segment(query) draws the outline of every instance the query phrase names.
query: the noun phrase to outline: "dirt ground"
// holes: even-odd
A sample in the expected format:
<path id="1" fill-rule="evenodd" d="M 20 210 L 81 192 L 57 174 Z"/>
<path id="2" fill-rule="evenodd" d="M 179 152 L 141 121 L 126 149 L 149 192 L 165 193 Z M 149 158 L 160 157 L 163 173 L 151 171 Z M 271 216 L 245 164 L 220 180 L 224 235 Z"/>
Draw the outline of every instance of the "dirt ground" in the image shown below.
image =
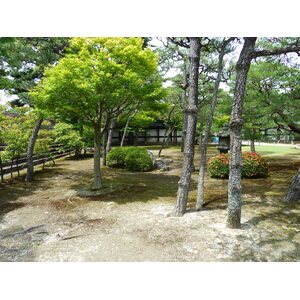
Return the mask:
<path id="1" fill-rule="evenodd" d="M 300 204 L 289 205 L 281 203 L 280 199 L 287 189 L 293 175 L 300 166 L 300 157 L 295 156 L 271 158 L 270 175 L 264 179 L 243 180 L 242 228 L 237 230 L 228 229 L 224 226 L 226 219 L 227 181 L 212 179 L 207 175 L 205 183 L 207 193 L 206 198 L 208 204 L 203 211 L 197 212 L 193 210 L 196 197 L 197 170 L 193 173 L 191 191 L 188 206 L 188 212 L 181 218 L 168 216 L 175 204 L 177 188 L 182 160 L 182 155 L 179 149 L 171 148 L 163 151 L 163 156 L 174 159 L 169 172 L 154 171 L 145 173 L 136 173 L 104 167 L 103 174 L 107 193 L 102 195 L 90 195 L 89 190 L 92 180 L 92 157 L 80 160 L 64 159 L 57 161 L 57 166 L 37 172 L 35 181 L 31 183 L 16 179 L 0 186 L 0 261 L 37 261 L 42 262 L 65 261 L 96 261 L 100 262 L 141 261 L 161 261 L 182 262 L 205 261 L 300 261 Z M 196 169 L 200 158 L 197 153 L 195 165 Z M 210 155 L 215 152 L 215 148 L 210 148 Z M 158 154 L 155 147 L 153 153 Z"/>

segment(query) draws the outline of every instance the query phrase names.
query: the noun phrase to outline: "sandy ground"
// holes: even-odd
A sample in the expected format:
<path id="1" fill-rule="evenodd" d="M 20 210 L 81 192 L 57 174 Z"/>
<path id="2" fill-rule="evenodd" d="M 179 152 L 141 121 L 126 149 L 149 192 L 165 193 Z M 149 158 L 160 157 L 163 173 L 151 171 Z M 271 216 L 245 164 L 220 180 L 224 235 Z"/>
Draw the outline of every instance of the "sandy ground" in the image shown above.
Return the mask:
<path id="1" fill-rule="evenodd" d="M 97 261 L 101 262 L 138 261 L 169 261 L 176 262 L 199 261 L 300 261 L 300 204 L 289 205 L 281 203 L 279 199 L 287 189 L 292 176 L 300 165 L 298 157 L 281 158 L 286 164 L 284 168 L 279 157 L 271 162 L 270 176 L 265 179 L 243 180 L 243 199 L 242 228 L 237 230 L 228 229 L 224 226 L 226 219 L 226 191 L 227 181 L 206 178 L 207 199 L 209 203 L 202 212 L 195 212 L 193 208 L 196 195 L 197 171 L 192 175 L 193 180 L 187 212 L 182 218 L 170 217 L 169 214 L 174 207 L 182 157 L 178 149 L 164 150 L 164 156 L 174 159 L 170 171 L 165 172 L 133 173 L 123 170 L 104 168 L 103 172 L 108 194 L 91 197 L 88 192 L 92 176 L 92 159 L 75 160 L 65 159 L 58 161 L 56 167 L 37 172 L 35 183 L 28 183 L 18 180 L 10 182 L 0 188 L 0 261 L 38 261 L 42 262 L 65 261 Z M 196 156 L 196 166 L 200 157 Z"/>

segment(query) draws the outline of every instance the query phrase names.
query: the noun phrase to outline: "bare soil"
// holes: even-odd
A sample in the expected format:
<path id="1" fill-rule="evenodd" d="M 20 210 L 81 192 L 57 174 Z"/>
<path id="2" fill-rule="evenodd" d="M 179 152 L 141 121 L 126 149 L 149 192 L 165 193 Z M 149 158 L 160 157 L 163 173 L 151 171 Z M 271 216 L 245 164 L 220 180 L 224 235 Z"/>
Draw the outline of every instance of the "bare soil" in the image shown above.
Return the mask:
<path id="1" fill-rule="evenodd" d="M 242 228 L 237 230 L 228 229 L 224 226 L 226 219 L 227 180 L 211 179 L 207 174 L 205 183 L 207 204 L 203 211 L 197 212 L 193 210 L 196 198 L 197 170 L 193 173 L 191 191 L 188 205 L 189 211 L 181 218 L 169 216 L 175 204 L 177 188 L 182 160 L 182 154 L 178 148 L 163 150 L 163 156 L 174 159 L 170 171 L 163 172 L 159 171 L 136 173 L 105 167 L 102 174 L 106 185 L 105 192 L 97 195 L 89 192 L 92 181 L 92 158 L 79 160 L 65 159 L 57 160 L 57 166 L 36 172 L 36 180 L 32 183 L 23 182 L 23 178 L 11 180 L 0 187 L 0 261 L 112 261 L 168 261 L 177 262 L 200 261 L 300 261 L 300 204 L 283 204 L 280 200 L 286 191 L 294 174 L 300 166 L 300 158 L 296 156 L 271 158 L 269 177 L 261 179 L 243 180 L 243 197 Z M 153 153 L 157 155 L 157 148 L 153 147 Z M 210 155 L 217 151 L 211 147 Z M 195 166 L 199 161 L 199 154 L 197 154 Z"/>

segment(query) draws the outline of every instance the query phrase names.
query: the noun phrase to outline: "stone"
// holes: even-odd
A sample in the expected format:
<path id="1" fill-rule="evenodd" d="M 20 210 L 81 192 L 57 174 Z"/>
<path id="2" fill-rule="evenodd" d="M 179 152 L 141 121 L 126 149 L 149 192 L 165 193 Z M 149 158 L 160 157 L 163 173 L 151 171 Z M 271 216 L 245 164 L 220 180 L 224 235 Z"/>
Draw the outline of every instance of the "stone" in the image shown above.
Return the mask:
<path id="1" fill-rule="evenodd" d="M 156 158 L 154 164 L 154 168 L 159 170 L 162 171 L 168 171 L 170 170 L 169 165 L 174 161 L 171 159 Z"/>
<path id="2" fill-rule="evenodd" d="M 152 151 L 148 150 L 147 151 L 147 152 L 153 162 L 154 159 L 154 156 Z"/>

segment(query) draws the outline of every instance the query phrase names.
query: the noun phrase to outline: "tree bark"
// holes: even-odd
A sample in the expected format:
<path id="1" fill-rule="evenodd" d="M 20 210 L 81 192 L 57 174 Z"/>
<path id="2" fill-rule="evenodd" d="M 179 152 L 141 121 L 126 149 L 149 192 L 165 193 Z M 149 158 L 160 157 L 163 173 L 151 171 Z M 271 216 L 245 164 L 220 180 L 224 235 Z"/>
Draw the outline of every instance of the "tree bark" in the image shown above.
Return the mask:
<path id="1" fill-rule="evenodd" d="M 101 129 L 99 124 L 94 124 L 94 181 L 92 186 L 92 190 L 94 190 L 101 189 L 103 186 L 101 177 L 100 160 L 101 140 Z"/>
<path id="2" fill-rule="evenodd" d="M 125 138 L 128 128 L 131 117 L 132 118 L 136 115 L 137 111 L 136 109 L 132 115 L 128 117 L 124 130 L 122 138 L 120 145 L 120 147 L 123 147 L 125 139 Z"/>
<path id="3" fill-rule="evenodd" d="M 106 162 L 107 148 L 108 134 L 109 133 L 105 130 L 103 134 L 103 139 L 102 154 L 103 154 L 102 157 L 102 166 L 106 166 Z"/>
<path id="4" fill-rule="evenodd" d="M 183 167 L 181 177 L 178 183 L 177 202 L 173 213 L 175 217 L 176 216 L 181 216 L 185 213 L 186 209 L 190 183 L 191 174 L 193 170 L 194 151 L 195 137 L 198 109 L 198 75 L 199 69 L 200 49 L 200 45 L 199 38 L 195 37 L 190 37 L 190 87 L 188 107 L 185 111 L 185 113 L 187 116 L 187 130 L 185 139 L 184 144 L 184 152 Z"/>
<path id="5" fill-rule="evenodd" d="M 181 152 L 185 151 L 184 150 L 184 143 L 186 135 L 187 125 L 187 116 L 185 112 L 185 111 L 187 104 L 187 89 L 188 85 L 187 78 L 186 62 L 184 62 L 183 67 L 183 76 L 182 89 L 182 93 L 181 97 L 182 101 L 183 117 L 182 131 L 181 144 Z"/>
<path id="6" fill-rule="evenodd" d="M 1 182 L 4 182 L 4 178 L 3 169 L 2 162 L 1 153 L 0 156 L 0 171 L 1 175 L 0 173 L 1 177 Z"/>
<path id="7" fill-rule="evenodd" d="M 166 142 L 167 141 L 168 141 L 171 135 L 173 130 L 174 130 L 176 126 L 174 127 L 173 125 L 173 127 L 166 129 L 165 130 L 163 141 L 161 145 L 160 149 L 158 153 L 158 157 L 162 156 L 161 155 L 162 150 Z M 168 117 L 166 123 L 167 124 L 169 124 L 171 119 L 171 116 L 175 108 L 175 106 L 173 106 L 168 115 Z"/>
<path id="8" fill-rule="evenodd" d="M 172 132 L 173 131 L 175 127 L 173 127 L 170 129 L 165 131 L 165 132 L 162 144 L 161 145 L 160 149 L 158 153 L 158 157 L 162 156 L 161 155 L 161 153 L 165 145 L 166 144 L 167 144 L 170 139 Z"/>
<path id="9" fill-rule="evenodd" d="M 252 152 L 256 153 L 255 144 L 255 129 L 253 128 L 250 130 L 252 131 L 252 135 L 250 143 L 250 147 L 251 151 Z"/>
<path id="10" fill-rule="evenodd" d="M 33 158 L 34 148 L 37 138 L 38 133 L 40 129 L 43 119 L 41 118 L 36 121 L 31 137 L 28 145 L 27 154 L 27 172 L 25 180 L 29 182 L 33 180 L 34 169 Z"/>
<path id="11" fill-rule="evenodd" d="M 300 202 L 300 168 L 294 177 L 290 187 L 286 195 L 284 196 L 283 201 L 283 202 L 290 203 L 296 203 Z"/>
<path id="12" fill-rule="evenodd" d="M 217 76 L 214 88 L 212 101 L 211 106 L 210 114 L 207 122 L 204 136 L 201 141 L 201 146 L 200 143 L 200 136 L 202 137 L 202 131 L 199 138 L 199 147 L 201 147 L 201 154 L 199 174 L 198 181 L 198 188 L 196 206 L 196 210 L 201 210 L 203 206 L 204 200 L 204 179 L 205 175 L 206 161 L 208 142 L 210 132 L 214 114 L 217 101 L 218 94 L 223 68 L 223 61 L 225 53 L 226 47 L 229 41 L 223 44 L 220 51 L 218 61 Z"/>
<path id="13" fill-rule="evenodd" d="M 113 131 L 115 127 L 117 118 L 115 115 L 110 122 L 109 128 L 108 130 L 108 134 L 106 146 L 106 155 L 111 149 L 112 145 Z"/>
<path id="14" fill-rule="evenodd" d="M 230 160 L 229 171 L 228 194 L 228 207 L 227 226 L 230 228 L 239 228 L 241 221 L 241 196 L 242 192 L 241 179 L 242 156 L 241 154 L 242 138 L 242 134 L 241 134 L 243 122 L 242 117 L 243 102 L 248 72 L 250 67 L 254 48 L 257 37 L 249 37 L 244 39 L 245 41 L 236 66 L 236 72 L 237 76 L 234 95 L 234 99 L 232 109 L 230 125 L 230 136 L 231 140 L 230 147 Z"/>

